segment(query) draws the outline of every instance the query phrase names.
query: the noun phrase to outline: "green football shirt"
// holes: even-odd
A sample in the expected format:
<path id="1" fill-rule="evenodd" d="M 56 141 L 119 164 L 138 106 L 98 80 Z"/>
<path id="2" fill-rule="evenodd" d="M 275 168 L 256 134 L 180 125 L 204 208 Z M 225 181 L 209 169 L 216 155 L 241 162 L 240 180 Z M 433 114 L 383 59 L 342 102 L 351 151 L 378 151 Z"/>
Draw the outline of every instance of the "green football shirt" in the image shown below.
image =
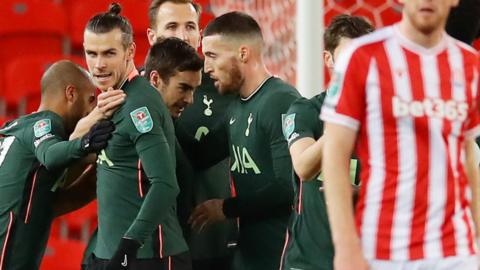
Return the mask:
<path id="1" fill-rule="evenodd" d="M 182 234 L 176 214 L 176 198 L 179 190 L 175 174 L 175 137 L 173 123 L 167 108 L 157 90 L 151 86 L 149 82 L 140 76 L 131 77 L 121 87 L 127 95 L 126 101 L 114 114 L 112 118 L 116 128 L 108 145 L 100 154 L 97 161 L 98 232 L 94 253 L 96 257 L 103 259 L 110 259 L 116 250 L 122 237 L 133 238 L 144 245 L 137 252 L 137 258 L 155 258 L 173 255 L 184 252 L 188 249 Z"/>
<path id="2" fill-rule="evenodd" d="M 62 118 L 49 110 L 28 115 L 12 121 L 0 129 L 0 264 L 2 269 L 38 269 L 42 257 L 45 250 L 50 230 L 50 226 L 54 216 L 53 206 L 56 198 L 56 188 L 62 185 L 60 180 L 65 168 L 74 161 L 84 156 L 80 148 L 80 140 L 67 141 Z"/>
<path id="3" fill-rule="evenodd" d="M 316 270 L 333 270 L 333 260 L 334 252 L 324 195 L 322 188 L 322 181 L 320 176 L 303 182 L 294 172 L 293 177 L 295 196 L 294 212 L 289 230 L 289 238 L 283 264 L 283 269 L 288 270 L 293 269 Z M 318 118 L 326 95 L 326 91 L 309 99 L 304 98 L 300 98 L 292 104 L 283 120 L 283 132 L 290 146 L 300 139 L 307 138 L 319 139 L 323 134 L 323 122 Z M 351 165 L 351 170 L 353 174 L 352 181 L 356 178 L 358 179 L 357 172 L 356 160 L 352 158 Z"/>
<path id="4" fill-rule="evenodd" d="M 227 245 L 235 231 L 236 227 L 233 221 L 211 225 L 200 232 L 191 230 L 187 220 L 195 206 L 207 200 L 214 198 L 230 198 L 229 160 L 225 159 L 210 167 L 198 169 L 191 166 L 181 147 L 177 151 L 177 176 L 180 187 L 180 192 L 178 200 L 178 209 L 180 221 L 184 230 L 193 260 L 209 259 L 227 256 L 228 252 Z M 224 119 L 228 109 L 235 97 L 231 95 L 220 95 L 214 85 L 213 81 L 207 74 L 203 74 L 201 84 L 195 91 L 193 104 L 187 107 L 175 123 L 176 135 L 193 137 L 199 142 Z"/>

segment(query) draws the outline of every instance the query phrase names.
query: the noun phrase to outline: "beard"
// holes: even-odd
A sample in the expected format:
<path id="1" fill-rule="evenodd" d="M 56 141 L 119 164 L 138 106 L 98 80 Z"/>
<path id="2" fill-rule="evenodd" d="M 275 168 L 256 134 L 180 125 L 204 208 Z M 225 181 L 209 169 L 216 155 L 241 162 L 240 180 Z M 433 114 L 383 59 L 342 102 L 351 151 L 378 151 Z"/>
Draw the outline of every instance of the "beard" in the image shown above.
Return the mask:
<path id="1" fill-rule="evenodd" d="M 408 13 L 408 18 L 410 21 L 413 27 L 423 34 L 425 35 L 429 35 L 436 31 L 439 27 L 443 29 L 444 25 L 445 25 L 446 19 L 442 20 L 442 16 L 439 14 L 432 18 L 423 18 L 420 16 L 415 15 L 417 14 Z"/>
<path id="2" fill-rule="evenodd" d="M 243 74 L 241 72 L 238 63 L 234 60 L 232 59 L 230 66 L 231 66 L 230 70 L 226 73 L 228 73 L 230 78 L 229 82 L 225 83 L 221 83 L 219 80 L 219 84 L 218 89 L 221 95 L 232 93 L 237 93 L 240 89 L 244 82 Z"/>

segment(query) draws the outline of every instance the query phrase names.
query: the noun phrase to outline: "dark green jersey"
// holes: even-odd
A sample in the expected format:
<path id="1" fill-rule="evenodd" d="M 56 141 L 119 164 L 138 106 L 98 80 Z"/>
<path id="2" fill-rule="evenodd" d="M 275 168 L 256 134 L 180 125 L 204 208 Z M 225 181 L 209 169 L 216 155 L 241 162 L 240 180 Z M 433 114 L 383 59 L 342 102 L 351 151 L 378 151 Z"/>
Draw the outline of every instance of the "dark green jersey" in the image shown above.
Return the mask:
<path id="1" fill-rule="evenodd" d="M 230 168 L 237 196 L 226 200 L 224 206 L 224 212 L 229 217 L 240 217 L 240 231 L 237 251 L 234 258 L 234 269 L 250 270 L 263 269 L 278 269 L 290 212 L 293 195 L 290 177 L 292 173 L 291 161 L 287 146 L 287 142 L 282 133 L 282 115 L 286 113 L 291 103 L 300 96 L 294 88 L 277 78 L 271 77 L 255 92 L 249 98 L 239 99 L 232 105 L 228 122 L 229 143 L 231 164 Z"/>
<path id="2" fill-rule="evenodd" d="M 277 78 L 271 77 L 264 82 L 252 95 L 245 99 L 237 98 L 230 107 L 222 125 L 207 135 L 201 145 L 190 138 L 179 136 L 185 151 L 193 158 L 198 166 L 206 166 L 230 155 L 230 171 L 235 189 L 235 196 L 224 200 L 223 210 L 226 217 L 234 219 L 238 218 L 240 226 L 238 244 L 234 257 L 234 269 L 248 270 L 265 269 L 278 269 L 293 198 L 293 190 L 291 182 L 292 167 L 286 141 L 282 133 L 282 115 L 286 113 L 291 103 L 300 96 L 294 88 Z"/>
<path id="3" fill-rule="evenodd" d="M 172 119 L 159 93 L 144 78 L 137 76 L 132 76 L 121 87 L 127 95 L 125 103 L 116 111 L 112 118 L 116 128 L 107 146 L 98 157 L 97 176 L 98 224 L 97 242 L 94 253 L 100 259 L 110 259 L 116 250 L 122 236 L 140 241 L 143 245 L 138 251 L 137 258 L 155 258 L 173 255 L 184 252 L 187 248 L 176 215 L 176 198 L 179 190 L 175 175 L 175 137 Z"/>
<path id="4" fill-rule="evenodd" d="M 334 251 L 327 213 L 324 194 L 321 190 L 322 184 L 320 177 L 306 181 L 301 181 L 299 177 L 294 173 L 293 179 L 295 192 L 295 205 L 291 225 L 289 229 L 289 239 L 282 270 L 298 269 L 307 270 L 329 270 L 333 269 L 333 261 Z M 298 140 L 304 138 L 312 138 L 316 140 L 320 138 L 323 134 L 323 122 L 318 118 L 326 95 L 326 91 L 310 99 L 300 98 L 293 103 L 287 113 L 283 120 L 283 128 L 284 134 L 290 146 Z M 356 166 L 354 166 L 354 175 L 356 175 Z M 351 164 L 355 165 L 357 161 L 352 161 Z"/>
<path id="5" fill-rule="evenodd" d="M 54 217 L 53 204 L 56 197 L 55 191 L 60 184 L 60 180 L 65 167 L 73 161 L 84 156 L 80 149 L 80 140 L 67 141 L 62 119 L 55 113 L 48 111 L 43 111 L 22 117 L 7 124 L 0 132 L 0 269 L 38 269 L 42 257 L 47 243 L 51 223 Z"/>
<path id="6" fill-rule="evenodd" d="M 190 166 L 189 161 L 184 155 L 182 149 L 177 150 L 177 176 L 180 187 L 180 193 L 178 201 L 179 215 L 190 249 L 191 257 L 195 260 L 219 257 L 227 255 L 227 243 L 235 228 L 233 222 L 215 224 L 206 228 L 199 233 L 190 229 L 190 225 L 185 223 L 195 206 L 209 199 L 216 198 L 226 198 L 230 197 L 230 187 L 228 158 L 206 169 L 195 169 Z M 208 133 L 223 120 L 230 104 L 235 97 L 231 95 L 224 96 L 219 94 L 213 83 L 213 81 L 208 75 L 203 74 L 202 79 L 202 83 L 195 91 L 193 104 L 187 107 L 180 117 L 175 121 L 176 129 L 176 133 L 180 136 L 190 136 L 201 142 L 203 137 Z"/>

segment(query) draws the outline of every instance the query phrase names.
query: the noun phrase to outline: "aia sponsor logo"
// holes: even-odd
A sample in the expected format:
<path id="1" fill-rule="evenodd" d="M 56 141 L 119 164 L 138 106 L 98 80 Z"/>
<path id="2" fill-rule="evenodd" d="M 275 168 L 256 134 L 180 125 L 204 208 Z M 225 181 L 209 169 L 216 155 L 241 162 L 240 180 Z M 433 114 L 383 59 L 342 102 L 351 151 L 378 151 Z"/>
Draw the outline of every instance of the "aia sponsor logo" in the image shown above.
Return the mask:
<path id="1" fill-rule="evenodd" d="M 468 103 L 453 100 L 431 99 L 428 98 L 423 100 L 405 101 L 394 95 L 392 99 L 393 114 L 396 118 L 409 116 L 412 117 L 431 117 L 445 119 L 452 121 L 459 121 L 463 122 L 467 117 L 468 111 Z"/>

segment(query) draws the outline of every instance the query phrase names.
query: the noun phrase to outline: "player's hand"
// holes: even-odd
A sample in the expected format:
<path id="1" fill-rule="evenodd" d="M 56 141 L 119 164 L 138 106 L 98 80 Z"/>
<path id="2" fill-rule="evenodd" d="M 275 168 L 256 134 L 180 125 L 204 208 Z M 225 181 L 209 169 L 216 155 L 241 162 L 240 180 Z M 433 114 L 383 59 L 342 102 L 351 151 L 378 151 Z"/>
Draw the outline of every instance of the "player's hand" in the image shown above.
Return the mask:
<path id="1" fill-rule="evenodd" d="M 192 228 L 196 229 L 199 233 L 207 225 L 219 222 L 225 220 L 226 218 L 223 212 L 223 199 L 212 199 L 204 202 L 200 204 L 195 208 L 188 221 Z"/>
<path id="2" fill-rule="evenodd" d="M 362 249 L 356 245 L 351 245 L 346 247 L 339 247 L 335 246 L 334 265 L 334 270 L 368 270 L 370 269 L 367 261 L 363 255 Z"/>
<path id="3" fill-rule="evenodd" d="M 88 153 L 92 153 L 97 152 L 106 147 L 109 139 L 110 139 L 115 128 L 113 122 L 106 120 L 101 120 L 93 126 L 87 134 L 82 137 L 81 142 L 81 147 L 84 152 Z"/>
<path id="4" fill-rule="evenodd" d="M 108 263 L 105 269 L 108 270 L 125 270 L 130 269 L 131 264 L 136 257 L 137 252 L 141 245 L 138 241 L 131 239 L 126 238 L 122 238 L 118 247 L 115 253 Z"/>
<path id="5" fill-rule="evenodd" d="M 97 98 L 97 105 L 95 109 L 101 114 L 103 119 L 110 118 L 117 109 L 121 105 L 125 102 L 126 95 L 123 91 L 119 89 L 115 90 L 111 87 L 107 91 L 99 94 Z"/>

